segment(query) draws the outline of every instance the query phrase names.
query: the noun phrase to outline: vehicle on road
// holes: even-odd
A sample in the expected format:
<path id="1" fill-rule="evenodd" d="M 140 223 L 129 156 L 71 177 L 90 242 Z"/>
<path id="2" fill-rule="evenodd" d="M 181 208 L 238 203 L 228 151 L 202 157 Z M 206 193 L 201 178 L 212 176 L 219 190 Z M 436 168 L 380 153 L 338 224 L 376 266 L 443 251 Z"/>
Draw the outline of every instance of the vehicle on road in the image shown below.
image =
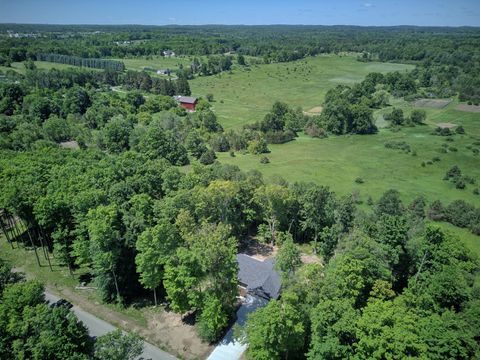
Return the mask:
<path id="1" fill-rule="evenodd" d="M 51 309 L 52 308 L 55 308 L 63 306 L 67 308 L 67 309 L 71 309 L 73 306 L 70 302 L 65 299 L 59 299 L 59 300 L 50 304 Z"/>

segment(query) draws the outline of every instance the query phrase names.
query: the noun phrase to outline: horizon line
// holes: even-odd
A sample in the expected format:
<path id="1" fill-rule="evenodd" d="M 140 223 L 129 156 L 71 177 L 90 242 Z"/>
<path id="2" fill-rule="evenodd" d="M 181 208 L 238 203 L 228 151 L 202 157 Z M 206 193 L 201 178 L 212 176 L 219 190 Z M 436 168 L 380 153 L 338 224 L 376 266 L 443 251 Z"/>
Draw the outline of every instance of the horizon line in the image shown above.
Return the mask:
<path id="1" fill-rule="evenodd" d="M 294 24 L 279 23 L 263 24 L 228 24 L 216 23 L 194 24 L 150 24 L 128 23 L 109 24 L 93 23 L 47 23 L 25 22 L 0 22 L 0 25 L 28 25 L 51 26 L 126 26 L 149 26 L 153 27 L 182 26 L 198 27 L 205 26 L 252 26 L 250 27 L 259 26 L 307 26 L 330 27 L 337 27 L 341 26 L 350 27 L 361 27 L 366 28 L 370 27 L 379 28 L 410 27 L 433 28 L 480 28 L 480 25 L 422 25 L 408 24 L 386 25 L 369 25 L 347 24 L 332 24 L 328 25 L 322 24 L 300 24 L 302 23 Z"/>

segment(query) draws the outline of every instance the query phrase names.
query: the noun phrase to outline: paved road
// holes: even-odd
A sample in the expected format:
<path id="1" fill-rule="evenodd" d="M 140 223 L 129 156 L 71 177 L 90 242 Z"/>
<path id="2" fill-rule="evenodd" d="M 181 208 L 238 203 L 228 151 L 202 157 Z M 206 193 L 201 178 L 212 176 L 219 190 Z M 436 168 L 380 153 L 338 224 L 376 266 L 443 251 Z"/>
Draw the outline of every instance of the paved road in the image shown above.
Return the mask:
<path id="1" fill-rule="evenodd" d="M 90 335 L 97 337 L 103 335 L 116 329 L 115 327 L 108 323 L 85 311 L 74 305 L 72 309 L 75 314 L 84 324 L 89 330 Z M 159 360 L 176 360 L 177 358 L 170 354 L 165 352 L 158 348 L 144 341 L 144 350 L 142 356 L 144 359 Z M 59 300 L 60 298 L 52 294 L 45 292 L 45 298 L 50 302 L 54 302 Z"/>

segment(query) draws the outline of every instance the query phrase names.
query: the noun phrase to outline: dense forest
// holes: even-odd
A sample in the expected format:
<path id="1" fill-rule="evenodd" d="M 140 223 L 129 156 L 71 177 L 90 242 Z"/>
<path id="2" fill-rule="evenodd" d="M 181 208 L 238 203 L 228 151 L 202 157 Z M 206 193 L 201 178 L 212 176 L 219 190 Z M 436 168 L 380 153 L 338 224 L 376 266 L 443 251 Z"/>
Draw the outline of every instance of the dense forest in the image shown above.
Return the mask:
<path id="1" fill-rule="evenodd" d="M 15 61 L 37 58 L 38 54 L 48 53 L 74 56 L 82 58 L 118 58 L 142 56 L 162 55 L 164 50 L 174 50 L 176 54 L 204 56 L 231 53 L 259 57 L 265 62 L 284 62 L 321 54 L 348 52 L 361 53 L 359 61 L 383 61 L 408 62 L 420 65 L 415 74 L 425 86 L 434 87 L 437 96 L 449 96 L 458 90 L 461 100 L 479 101 L 480 51 L 478 45 L 480 34 L 476 28 L 446 28 L 405 26 L 400 27 L 306 26 L 91 26 L 31 25 L 1 24 L 0 31 L 3 35 L 0 42 L 0 65 Z M 8 38 L 6 30 L 34 35 L 35 37 Z M 215 59 L 199 70 L 204 74 L 215 72 Z"/>
<path id="2" fill-rule="evenodd" d="M 11 248 L 34 250 L 38 262 L 54 259 L 75 274 L 79 268 L 88 269 L 102 301 L 126 306 L 136 297 L 167 301 L 169 309 L 180 314 L 193 314 L 199 337 L 210 343 L 221 338 L 235 314 L 238 291 L 236 253 L 252 239 L 278 247 L 276 266 L 282 280 L 282 296 L 250 316 L 245 326 L 235 329 L 238 339 L 249 344 L 247 355 L 253 359 L 472 359 L 480 357 L 480 315 L 479 260 L 454 236 L 433 223 L 443 221 L 480 233 L 480 209 L 460 200 L 444 205 L 440 199 L 429 203 L 422 195 L 406 205 L 398 191 L 391 189 L 362 205 L 354 193 L 342 197 L 327 187 L 306 182 L 266 181 L 259 171 L 242 172 L 238 167 L 216 162 L 216 152 L 267 154 L 269 145 L 291 141 L 302 131 L 313 137 L 359 134 L 366 137 L 378 132 L 372 111 L 387 107 L 389 97 L 413 99 L 431 92 L 431 97 L 459 95 L 460 100 L 479 102 L 480 50 L 478 29 L 419 28 L 413 27 L 380 28 L 291 26 L 250 27 L 216 26 L 197 27 L 0 25 L 0 64 L 25 61 L 25 76 L 9 71 L 0 82 L 0 227 Z M 199 99 L 195 112 L 186 112 L 171 96 L 190 95 L 189 76 L 209 76 L 232 68 L 231 52 L 240 67 L 248 55 L 260 58 L 264 63 L 290 61 L 312 55 L 355 51 L 360 62 L 374 60 L 408 62 L 418 65 L 412 72 L 372 73 L 353 86 L 340 85 L 327 91 L 321 116 L 306 116 L 302 110 L 276 100 L 264 117 L 242 128 L 223 130 L 210 99 Z M 55 358 L 101 358 L 101 347 L 109 344 L 108 338 L 94 344 L 86 335 L 86 330 L 66 309 L 51 309 L 44 302 L 42 285 L 18 278 L 4 261 L 0 261 L 0 358 L 47 358 L 53 352 L 43 331 L 31 325 L 35 322 L 51 324 L 64 343 L 72 344 L 69 351 L 58 353 Z M 175 79 L 152 76 L 144 71 L 124 70 L 120 63 L 101 59 L 156 55 L 170 49 L 181 55 L 209 56 Z M 426 113 L 417 109 L 407 116 L 394 107 L 385 117 L 394 129 L 422 124 Z M 79 65 L 83 68 L 38 70 L 33 60 L 46 60 Z M 302 265 L 299 246 L 308 246 L 320 261 Z M 457 167 L 448 172 L 445 180 L 465 184 L 470 180 Z M 9 38 L 6 29 L 36 36 Z"/>

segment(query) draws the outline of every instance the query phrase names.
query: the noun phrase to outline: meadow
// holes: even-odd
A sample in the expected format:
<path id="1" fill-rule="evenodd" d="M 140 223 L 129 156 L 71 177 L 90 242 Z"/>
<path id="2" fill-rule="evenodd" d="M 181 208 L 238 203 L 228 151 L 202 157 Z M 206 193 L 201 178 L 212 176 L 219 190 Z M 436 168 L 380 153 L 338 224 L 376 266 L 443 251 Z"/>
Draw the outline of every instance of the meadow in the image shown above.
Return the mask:
<path id="1" fill-rule="evenodd" d="M 358 62 L 353 56 L 326 55 L 303 59 L 295 62 L 254 65 L 247 67 L 235 66 L 231 72 L 205 77 L 198 77 L 190 81 L 192 95 L 205 97 L 207 93 L 214 95 L 213 107 L 222 125 L 226 129 L 240 127 L 245 124 L 261 120 L 275 101 L 282 101 L 294 106 L 300 106 L 306 111 L 321 104 L 325 94 L 329 89 L 339 84 L 351 85 L 362 80 L 369 72 L 380 72 L 401 71 L 412 69 L 412 65 L 373 62 L 369 63 Z"/>
<path id="2" fill-rule="evenodd" d="M 191 59 L 188 57 L 177 57 L 167 58 L 159 56 L 157 57 L 137 57 L 133 58 L 111 59 L 123 62 L 128 70 L 142 71 L 146 67 L 150 67 L 156 69 L 165 69 L 176 70 L 179 68 L 180 64 L 184 66 L 189 66 L 191 63 Z"/>
<path id="3" fill-rule="evenodd" d="M 36 67 L 39 69 L 49 70 L 53 68 L 59 69 L 61 70 L 71 68 L 75 68 L 75 66 L 70 65 L 66 64 L 56 63 L 44 61 L 34 61 Z M 15 71 L 21 74 L 25 74 L 26 73 L 26 69 L 24 63 L 25 62 L 12 62 L 10 67 L 0 66 L 0 70 L 4 72 L 11 70 Z M 97 71 L 101 71 L 100 69 L 96 69 L 88 68 L 89 69 Z"/>
<path id="4" fill-rule="evenodd" d="M 356 190 L 365 203 L 370 196 L 374 200 L 378 199 L 384 191 L 394 188 L 400 191 L 405 201 L 410 201 L 417 196 L 424 194 L 429 201 L 441 199 L 445 204 L 457 199 L 462 199 L 480 207 L 480 196 L 472 194 L 473 189 L 480 186 L 480 184 L 468 185 L 465 190 L 456 189 L 453 183 L 443 180 L 446 171 L 456 164 L 464 173 L 473 177 L 480 181 L 480 157 L 471 150 L 480 146 L 475 144 L 480 140 L 480 114 L 457 111 L 455 101 L 444 109 L 427 109 L 427 124 L 414 127 L 404 127 L 397 133 L 385 127 L 374 135 L 331 136 L 325 139 L 311 138 L 302 134 L 295 140 L 285 144 L 269 144 L 270 153 L 266 155 L 271 163 L 261 165 L 260 158 L 265 155 L 237 154 L 233 158 L 227 153 L 216 153 L 221 162 L 236 165 L 245 170 L 259 169 L 268 181 L 278 181 L 281 177 L 289 182 L 301 181 L 314 182 L 327 186 L 340 194 L 349 194 Z M 453 135 L 454 142 L 447 142 L 445 137 L 432 135 L 435 124 L 440 122 L 451 122 L 464 126 L 466 135 Z M 412 149 L 411 153 L 385 148 L 385 141 L 406 141 Z M 397 100 L 397 104 L 404 108 L 407 114 L 411 107 L 407 102 Z M 458 151 L 439 152 L 444 144 L 456 148 Z M 433 162 L 424 167 L 420 164 L 429 161 Z M 364 182 L 360 184 L 354 180 L 361 178 Z M 441 161 L 431 161 L 434 157 L 438 157 Z"/>

